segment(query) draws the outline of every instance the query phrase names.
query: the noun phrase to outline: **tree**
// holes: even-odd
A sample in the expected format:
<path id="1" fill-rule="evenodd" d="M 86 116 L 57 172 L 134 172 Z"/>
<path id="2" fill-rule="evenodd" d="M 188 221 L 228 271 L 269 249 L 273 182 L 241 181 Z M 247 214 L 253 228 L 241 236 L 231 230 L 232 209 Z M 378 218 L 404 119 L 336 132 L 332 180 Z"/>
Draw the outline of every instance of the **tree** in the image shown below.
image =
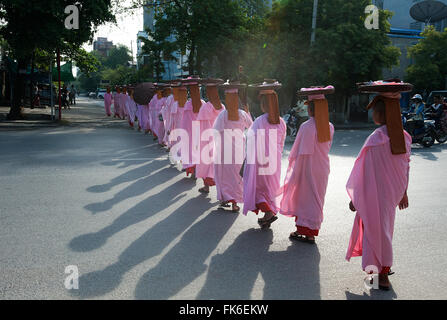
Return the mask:
<path id="1" fill-rule="evenodd" d="M 80 0 L 76 1 L 79 11 L 79 29 L 66 29 L 64 23 L 67 16 L 65 12 L 66 6 L 71 5 L 72 1 L 64 0 L 0 0 L 0 18 L 6 22 L 0 28 L 0 34 L 7 41 L 18 64 L 18 71 L 26 68 L 36 49 L 41 49 L 53 55 L 58 48 L 63 54 L 67 52 L 84 54 L 78 48 L 84 43 L 92 39 L 96 26 L 108 21 L 114 21 L 114 17 L 111 11 L 111 0 Z M 20 110 L 24 89 L 24 77 L 19 71 L 15 81 L 12 107 L 9 114 L 9 118 L 14 119 L 21 117 Z"/>
<path id="2" fill-rule="evenodd" d="M 146 69 L 151 75 L 155 76 L 155 81 L 160 82 L 162 73 L 165 72 L 163 61 L 172 61 L 176 60 L 173 53 L 177 48 L 177 44 L 170 37 L 169 29 L 166 25 L 166 19 L 158 18 L 154 26 L 154 31 L 148 28 L 146 29 L 147 37 L 139 37 L 143 44 L 142 49 L 142 56 L 145 56 L 145 61 Z"/>
<path id="3" fill-rule="evenodd" d="M 356 92 L 355 83 L 380 78 L 382 69 L 397 64 L 400 53 L 398 48 L 392 46 L 387 34 L 390 28 L 389 20 L 391 13 L 385 10 L 380 10 L 379 30 L 369 30 L 365 28 L 364 23 L 366 16 L 364 12 L 367 5 L 371 4 L 371 0 L 319 0 L 317 20 L 316 40 L 314 44 L 310 46 L 313 5 L 312 1 L 300 0 L 281 0 L 274 3 L 272 14 L 268 17 L 267 26 L 268 33 L 266 54 L 269 58 L 264 65 L 268 68 L 272 68 L 273 74 L 284 81 L 285 86 L 284 90 L 287 97 L 295 97 L 295 93 L 300 87 L 318 84 L 333 84 L 336 88 L 336 106 L 339 113 L 346 113 L 345 107 L 348 96 Z"/>
<path id="4" fill-rule="evenodd" d="M 218 69 L 226 74 L 230 66 L 236 68 L 238 57 L 242 43 L 250 34 L 247 27 L 254 16 L 264 12 L 266 8 L 264 0 L 223 0 L 219 1 L 207 0 L 173 0 L 171 1 L 149 1 L 149 5 L 156 7 L 156 25 L 163 25 L 157 30 L 162 30 L 175 37 L 174 43 L 177 51 L 188 56 L 187 62 L 189 74 L 209 74 Z"/>
<path id="5" fill-rule="evenodd" d="M 415 45 L 409 49 L 408 56 L 414 60 L 414 63 L 407 68 L 407 75 L 406 80 L 414 84 L 417 90 L 422 90 L 427 89 L 428 92 L 435 90 L 444 89 L 447 85 L 446 81 L 447 77 L 447 55 L 446 51 L 447 45 L 447 28 L 442 32 L 437 31 L 433 26 L 427 26 L 421 35 L 424 37 Z"/>
<path id="6" fill-rule="evenodd" d="M 113 69 L 120 65 L 123 66 L 127 65 L 128 62 L 132 60 L 132 58 L 130 54 L 129 53 L 130 51 L 128 47 L 124 45 L 120 45 L 115 48 L 113 48 L 109 51 L 108 56 L 103 60 L 105 61 L 101 64 L 105 67 Z"/>

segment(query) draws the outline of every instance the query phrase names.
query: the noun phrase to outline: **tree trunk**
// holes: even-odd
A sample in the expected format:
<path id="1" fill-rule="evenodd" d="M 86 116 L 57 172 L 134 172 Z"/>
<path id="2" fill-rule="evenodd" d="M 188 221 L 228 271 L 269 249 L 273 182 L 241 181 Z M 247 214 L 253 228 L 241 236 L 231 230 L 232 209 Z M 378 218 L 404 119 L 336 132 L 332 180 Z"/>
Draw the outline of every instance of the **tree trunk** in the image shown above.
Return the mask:
<path id="1" fill-rule="evenodd" d="M 34 75 L 35 57 L 35 51 L 33 51 L 31 62 L 30 82 L 29 86 L 30 94 L 30 108 L 32 108 L 34 107 L 33 103 L 34 101 L 34 90 L 33 81 Z"/>
<path id="2" fill-rule="evenodd" d="M 22 101 L 24 97 L 24 86 L 25 88 L 24 78 L 25 74 L 20 72 L 21 70 L 26 72 L 26 68 L 29 61 L 25 58 L 19 58 L 18 61 L 17 74 L 14 83 L 14 87 L 11 108 L 7 118 L 10 120 L 14 120 L 23 119 L 23 116 L 21 110 L 22 105 Z"/>
<path id="3" fill-rule="evenodd" d="M 194 75 L 194 63 L 196 52 L 196 48 L 194 40 L 192 42 L 191 49 L 188 60 L 189 75 L 191 76 Z"/>

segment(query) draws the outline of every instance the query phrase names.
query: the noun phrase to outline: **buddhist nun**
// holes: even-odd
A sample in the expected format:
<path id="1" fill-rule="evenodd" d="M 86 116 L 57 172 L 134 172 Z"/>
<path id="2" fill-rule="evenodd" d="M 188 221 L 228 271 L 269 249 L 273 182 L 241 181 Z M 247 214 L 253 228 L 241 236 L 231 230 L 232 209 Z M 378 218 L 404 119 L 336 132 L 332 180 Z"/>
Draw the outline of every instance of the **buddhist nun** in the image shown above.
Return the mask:
<path id="1" fill-rule="evenodd" d="M 114 105 L 114 118 L 118 117 L 119 119 L 120 117 L 120 101 L 121 89 L 117 86 L 115 90 L 116 90 L 113 97 Z"/>
<path id="2" fill-rule="evenodd" d="M 154 140 L 157 140 L 158 138 L 155 128 L 156 124 L 155 119 L 155 115 L 158 103 L 161 98 L 162 100 L 162 91 L 161 84 L 156 84 L 156 93 L 151 100 L 149 104 L 149 132 L 153 134 L 154 136 Z"/>
<path id="3" fill-rule="evenodd" d="M 113 102 L 113 98 L 110 87 L 109 85 L 107 88 L 106 94 L 105 92 L 104 97 L 104 105 L 106 114 L 109 118 L 112 115 L 111 106 Z"/>
<path id="4" fill-rule="evenodd" d="M 347 184 L 347 191 L 351 201 L 349 206 L 356 214 L 346 257 L 348 261 L 353 257 L 362 256 L 362 267 L 368 274 L 372 273 L 379 274 L 379 288 L 383 290 L 389 290 L 391 285 L 388 278 L 393 261 L 393 253 L 392 242 L 396 207 L 402 210 L 408 208 L 408 200 L 407 191 L 409 180 L 409 166 L 411 150 L 411 136 L 403 130 L 400 107 L 400 93 L 412 91 L 413 85 L 395 80 L 389 81 L 380 81 L 357 84 L 360 92 L 374 93 L 378 94 L 366 108 L 373 108 L 373 120 L 379 127 L 368 137 L 357 158 Z"/>
<path id="5" fill-rule="evenodd" d="M 217 197 L 220 202 L 219 209 L 225 209 L 231 207 L 231 211 L 235 212 L 239 212 L 240 208 L 237 204 L 243 202 L 243 181 L 240 173 L 245 157 L 245 149 L 246 139 L 244 131 L 251 126 L 253 122 L 251 116 L 245 111 L 239 109 L 239 89 L 248 87 L 238 82 L 232 83 L 228 82 L 219 86 L 219 87 L 225 90 L 225 101 L 226 109 L 219 113 L 214 124 L 215 133 L 214 168 L 214 177 L 217 193 Z"/>
<path id="6" fill-rule="evenodd" d="M 281 167 L 282 154 L 286 136 L 287 130 L 286 124 L 280 116 L 278 97 L 276 91 L 281 88 L 281 84 L 275 80 L 265 80 L 264 83 L 250 86 L 258 91 L 261 102 L 261 109 L 264 114 L 256 119 L 248 131 L 247 138 L 247 155 L 243 174 L 244 190 L 243 195 L 244 205 L 243 214 L 246 215 L 250 210 L 258 214 L 261 210 L 264 214 L 263 218 L 258 219 L 258 224 L 263 228 L 269 228 L 272 223 L 277 220 L 277 214 L 279 210 L 279 203 L 277 194 L 280 187 Z"/>
<path id="7" fill-rule="evenodd" d="M 127 99 L 127 88 L 128 87 L 124 86 L 122 87 L 122 91 L 119 97 L 120 101 L 120 117 L 121 119 L 125 119 L 127 115 L 126 105 Z"/>
<path id="8" fill-rule="evenodd" d="M 181 137 L 177 133 L 181 128 L 184 110 L 188 99 L 188 94 L 186 86 L 182 84 L 180 78 L 178 84 L 179 85 L 174 86 L 173 89 L 174 101 L 171 107 L 171 133 L 169 138 L 170 142 L 170 159 L 171 163 L 175 164 L 183 168 L 181 164 L 181 148 L 174 150 L 172 148 L 174 145 L 181 144 Z"/>
<path id="9" fill-rule="evenodd" d="M 214 176 L 214 168 L 213 164 L 214 160 L 214 131 L 213 127 L 217 117 L 225 108 L 220 99 L 217 86 L 224 83 L 224 81 L 220 79 L 205 79 L 200 81 L 206 88 L 206 93 L 208 100 L 200 109 L 197 119 L 200 125 L 200 135 L 196 138 L 200 140 L 197 142 L 200 146 L 200 158 L 199 162 L 196 166 L 196 178 L 200 178 L 203 179 L 204 186 L 198 190 L 202 193 L 209 193 L 209 187 L 215 185 Z"/>
<path id="10" fill-rule="evenodd" d="M 280 205 L 280 213 L 284 215 L 295 219 L 296 230 L 290 234 L 290 239 L 302 241 L 313 244 L 323 221 L 323 208 L 330 170 L 329 152 L 331 147 L 334 131 L 334 126 L 329 122 L 328 103 L 325 96 L 335 92 L 334 86 L 323 87 L 302 88 L 298 94 L 302 96 L 308 96 L 308 108 L 309 120 L 301 125 L 289 155 L 289 163 L 284 184 L 280 191 L 282 197 Z"/>
<path id="11" fill-rule="evenodd" d="M 186 131 L 189 140 L 188 143 L 189 150 L 187 155 L 182 155 L 182 162 L 183 168 L 186 172 L 187 176 L 194 174 L 196 165 L 200 156 L 199 146 L 196 140 L 193 139 L 193 135 L 199 135 L 199 123 L 196 121 L 201 107 L 206 103 L 201 99 L 199 85 L 200 78 L 198 77 L 191 77 L 181 81 L 188 88 L 191 98 L 186 103 L 184 107 L 180 128 Z M 197 130 L 194 134 L 193 129 Z"/>

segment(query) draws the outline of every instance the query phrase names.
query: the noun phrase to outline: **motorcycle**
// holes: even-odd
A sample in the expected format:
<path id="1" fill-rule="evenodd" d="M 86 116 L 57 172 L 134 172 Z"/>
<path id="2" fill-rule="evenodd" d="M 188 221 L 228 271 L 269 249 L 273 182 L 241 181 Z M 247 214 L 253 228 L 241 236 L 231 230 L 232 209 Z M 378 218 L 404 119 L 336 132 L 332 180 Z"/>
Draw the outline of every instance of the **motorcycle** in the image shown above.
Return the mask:
<path id="1" fill-rule="evenodd" d="M 446 129 L 447 127 L 445 123 L 446 120 L 445 119 L 441 119 L 443 120 L 437 124 L 435 120 L 429 118 L 429 121 L 433 121 L 433 123 L 435 138 L 438 142 L 438 143 L 442 144 L 446 142 L 447 140 L 447 131 Z"/>
<path id="2" fill-rule="evenodd" d="M 284 120 L 287 126 L 287 135 L 292 137 L 296 137 L 297 134 L 299 129 L 300 125 L 308 119 L 307 117 L 300 117 L 295 111 L 291 110 L 283 116 L 283 120 Z"/>
<path id="3" fill-rule="evenodd" d="M 410 122 L 413 121 L 412 116 L 407 113 L 402 113 L 403 126 L 406 131 L 411 135 L 412 139 L 412 143 L 416 143 L 428 148 L 432 146 L 436 139 L 435 120 L 420 120 L 420 125 L 414 125 L 413 123 L 414 128 L 410 128 Z"/>

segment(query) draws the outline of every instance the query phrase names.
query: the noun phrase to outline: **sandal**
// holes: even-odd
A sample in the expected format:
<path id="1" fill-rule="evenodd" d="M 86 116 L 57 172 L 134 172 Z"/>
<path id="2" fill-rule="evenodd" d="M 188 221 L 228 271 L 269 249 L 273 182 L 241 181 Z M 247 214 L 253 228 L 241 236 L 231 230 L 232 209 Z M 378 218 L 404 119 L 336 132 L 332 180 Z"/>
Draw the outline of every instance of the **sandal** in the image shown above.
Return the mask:
<path id="1" fill-rule="evenodd" d="M 198 190 L 200 193 L 208 194 L 210 191 L 205 189 L 205 187 L 203 187 Z"/>
<path id="2" fill-rule="evenodd" d="M 315 244 L 315 239 L 310 239 L 306 236 L 299 234 L 295 231 L 290 234 L 289 239 L 295 240 L 311 244 Z"/>
<path id="3" fill-rule="evenodd" d="M 229 208 L 231 206 L 230 203 L 226 202 L 222 202 L 219 204 L 219 208 Z"/>
<path id="4" fill-rule="evenodd" d="M 279 218 L 275 215 L 270 218 L 271 219 L 265 220 L 261 220 L 261 222 L 258 222 L 261 228 L 264 229 L 270 228 L 271 224 L 277 220 Z"/>

